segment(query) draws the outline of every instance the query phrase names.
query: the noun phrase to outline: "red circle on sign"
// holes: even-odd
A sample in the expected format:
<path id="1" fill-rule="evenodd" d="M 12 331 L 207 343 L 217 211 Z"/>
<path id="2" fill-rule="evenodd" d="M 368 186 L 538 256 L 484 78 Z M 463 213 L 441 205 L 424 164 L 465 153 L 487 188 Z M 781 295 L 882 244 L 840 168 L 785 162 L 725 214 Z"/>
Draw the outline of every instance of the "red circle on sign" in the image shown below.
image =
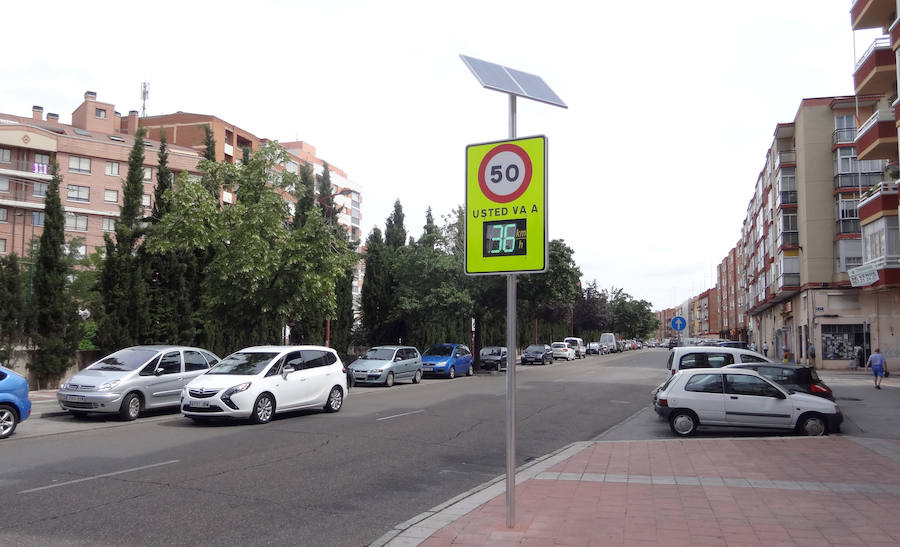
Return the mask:
<path id="1" fill-rule="evenodd" d="M 478 178 L 479 186 L 486 197 L 492 201 L 499 203 L 508 203 L 520 197 L 527 189 L 531 181 L 532 175 L 532 163 L 527 153 L 518 145 L 506 143 L 495 147 L 488 152 L 481 162 L 478 171 Z M 493 158 L 503 152 L 510 152 L 518 156 L 521 160 L 524 166 L 524 173 L 521 183 L 517 189 L 509 194 L 501 195 L 494 192 L 489 189 L 485 177 L 485 172 L 488 165 Z"/>

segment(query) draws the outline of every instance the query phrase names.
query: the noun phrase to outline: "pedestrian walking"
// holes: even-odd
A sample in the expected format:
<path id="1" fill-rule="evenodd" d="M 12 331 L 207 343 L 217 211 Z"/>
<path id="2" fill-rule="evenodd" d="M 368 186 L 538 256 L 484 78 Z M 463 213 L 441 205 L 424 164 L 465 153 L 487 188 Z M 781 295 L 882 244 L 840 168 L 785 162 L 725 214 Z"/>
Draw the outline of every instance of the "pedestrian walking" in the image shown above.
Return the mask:
<path id="1" fill-rule="evenodd" d="M 876 348 L 869 358 L 867 364 L 871 366 L 874 378 L 875 388 L 877 389 L 881 389 L 880 385 L 883 378 L 886 366 L 886 360 L 880 352 L 880 348 Z"/>
<path id="2" fill-rule="evenodd" d="M 768 357 L 768 355 L 769 347 L 767 342 L 764 342 L 763 349 L 764 356 Z"/>
<path id="3" fill-rule="evenodd" d="M 814 344 L 810 341 L 808 348 L 808 355 L 809 363 L 811 367 L 815 368 L 815 349 Z"/>

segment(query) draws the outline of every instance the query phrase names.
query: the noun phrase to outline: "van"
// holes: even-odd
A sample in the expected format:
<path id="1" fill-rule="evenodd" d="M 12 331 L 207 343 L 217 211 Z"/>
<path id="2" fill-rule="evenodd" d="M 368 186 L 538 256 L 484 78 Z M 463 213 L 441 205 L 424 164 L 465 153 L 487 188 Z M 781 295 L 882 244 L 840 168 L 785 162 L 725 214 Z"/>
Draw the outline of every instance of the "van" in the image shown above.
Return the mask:
<path id="1" fill-rule="evenodd" d="M 583 358 L 586 356 L 584 343 L 583 339 L 575 337 L 568 337 L 563 340 L 574 349 L 576 358 Z"/>
<path id="2" fill-rule="evenodd" d="M 599 343 L 603 346 L 607 346 L 607 352 L 613 353 L 618 351 L 615 334 L 611 333 L 603 333 L 600 338 Z"/>
<path id="3" fill-rule="evenodd" d="M 680 370 L 698 368 L 720 368 L 727 365 L 743 363 L 773 363 L 769 359 L 758 353 L 748 350 L 737 348 L 705 346 L 680 346 L 674 348 L 669 355 L 667 366 L 672 376 Z"/>

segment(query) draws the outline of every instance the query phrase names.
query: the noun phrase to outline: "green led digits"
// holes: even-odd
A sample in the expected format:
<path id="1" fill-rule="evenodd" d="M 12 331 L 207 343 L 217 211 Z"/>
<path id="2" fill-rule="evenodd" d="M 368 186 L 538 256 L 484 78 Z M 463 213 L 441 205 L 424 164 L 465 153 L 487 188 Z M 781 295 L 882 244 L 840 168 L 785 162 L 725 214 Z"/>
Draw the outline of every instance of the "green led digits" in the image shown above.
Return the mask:
<path id="1" fill-rule="evenodd" d="M 483 257 L 518 256 L 526 254 L 526 219 L 512 219 L 508 220 L 484 222 L 484 240 Z"/>

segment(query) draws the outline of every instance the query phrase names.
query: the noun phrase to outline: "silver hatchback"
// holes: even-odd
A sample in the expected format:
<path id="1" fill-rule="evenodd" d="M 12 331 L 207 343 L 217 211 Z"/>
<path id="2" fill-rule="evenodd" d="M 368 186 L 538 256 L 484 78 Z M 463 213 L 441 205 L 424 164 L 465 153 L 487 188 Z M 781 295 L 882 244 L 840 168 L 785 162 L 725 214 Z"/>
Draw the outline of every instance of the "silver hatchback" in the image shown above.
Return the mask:
<path id="1" fill-rule="evenodd" d="M 147 345 L 131 347 L 117 351 L 92 364 L 69 379 L 58 390 L 57 397 L 60 407 L 75 416 L 82 416 L 88 413 L 117 413 L 123 420 L 135 420 L 144 409 L 168 407 L 178 407 L 182 390 L 187 383 L 220 361 L 219 357 L 203 348 L 179 346 Z"/>

